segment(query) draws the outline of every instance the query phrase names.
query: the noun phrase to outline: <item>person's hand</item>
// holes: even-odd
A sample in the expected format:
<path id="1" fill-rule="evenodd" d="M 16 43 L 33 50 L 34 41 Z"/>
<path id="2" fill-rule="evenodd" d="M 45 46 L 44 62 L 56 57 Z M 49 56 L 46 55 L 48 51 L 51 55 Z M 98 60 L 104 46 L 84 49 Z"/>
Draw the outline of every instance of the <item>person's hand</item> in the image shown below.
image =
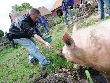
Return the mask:
<path id="1" fill-rule="evenodd" d="M 50 43 L 47 42 L 45 43 L 46 47 L 47 47 L 52 50 L 53 50 L 53 48 L 50 44 Z"/>
<path id="2" fill-rule="evenodd" d="M 69 9 L 71 6 L 68 6 Z"/>

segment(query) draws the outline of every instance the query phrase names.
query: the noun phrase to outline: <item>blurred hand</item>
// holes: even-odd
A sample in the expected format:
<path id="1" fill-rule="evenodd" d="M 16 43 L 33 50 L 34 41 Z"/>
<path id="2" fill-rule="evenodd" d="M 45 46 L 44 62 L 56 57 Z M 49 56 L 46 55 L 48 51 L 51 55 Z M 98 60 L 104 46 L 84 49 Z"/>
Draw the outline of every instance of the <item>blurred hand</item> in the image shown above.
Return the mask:
<path id="1" fill-rule="evenodd" d="M 50 44 L 50 43 L 47 42 L 45 43 L 46 47 L 47 47 L 51 50 L 53 50 L 53 48 Z"/>
<path id="2" fill-rule="evenodd" d="M 68 6 L 69 9 L 71 6 Z"/>

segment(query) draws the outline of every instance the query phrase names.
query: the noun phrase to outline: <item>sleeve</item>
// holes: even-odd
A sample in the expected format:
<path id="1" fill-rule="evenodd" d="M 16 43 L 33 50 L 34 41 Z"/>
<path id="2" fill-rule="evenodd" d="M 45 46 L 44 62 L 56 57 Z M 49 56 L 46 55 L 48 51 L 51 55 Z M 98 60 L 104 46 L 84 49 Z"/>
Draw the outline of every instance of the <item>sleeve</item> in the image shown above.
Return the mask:
<path id="1" fill-rule="evenodd" d="M 25 33 L 29 35 L 29 37 L 34 37 L 35 33 L 36 35 L 37 33 L 35 29 L 35 26 L 31 27 L 31 23 L 24 23 L 22 24 L 23 28 L 22 28 Z"/>
<path id="2" fill-rule="evenodd" d="M 64 11 L 65 10 L 65 6 L 63 0 L 62 2 L 62 10 Z"/>
<path id="3" fill-rule="evenodd" d="M 71 0 L 68 2 L 69 6 L 73 6 L 74 2 L 74 0 Z"/>

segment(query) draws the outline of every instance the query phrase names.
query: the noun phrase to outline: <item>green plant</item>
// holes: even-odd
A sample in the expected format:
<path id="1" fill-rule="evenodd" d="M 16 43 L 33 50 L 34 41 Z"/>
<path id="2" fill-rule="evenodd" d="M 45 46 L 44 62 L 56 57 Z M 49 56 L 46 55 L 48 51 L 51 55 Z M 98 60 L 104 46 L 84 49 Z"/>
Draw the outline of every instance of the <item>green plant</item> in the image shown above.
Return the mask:
<path id="1" fill-rule="evenodd" d="M 108 5 L 110 8 L 110 3 Z"/>
<path id="2" fill-rule="evenodd" d="M 76 13 L 76 8 L 75 7 L 72 11 L 73 15 L 74 17 Z"/>
<path id="3" fill-rule="evenodd" d="M 1 38 L 4 34 L 4 33 L 1 29 L 0 31 L 0 36 Z"/>
<path id="4" fill-rule="evenodd" d="M 59 17 L 54 20 L 55 25 L 59 24 L 63 21 L 63 17 L 59 18 Z"/>
<path id="5" fill-rule="evenodd" d="M 86 73 L 87 81 L 88 79 L 90 83 L 93 83 L 93 81 L 88 70 L 85 70 L 85 75 Z"/>

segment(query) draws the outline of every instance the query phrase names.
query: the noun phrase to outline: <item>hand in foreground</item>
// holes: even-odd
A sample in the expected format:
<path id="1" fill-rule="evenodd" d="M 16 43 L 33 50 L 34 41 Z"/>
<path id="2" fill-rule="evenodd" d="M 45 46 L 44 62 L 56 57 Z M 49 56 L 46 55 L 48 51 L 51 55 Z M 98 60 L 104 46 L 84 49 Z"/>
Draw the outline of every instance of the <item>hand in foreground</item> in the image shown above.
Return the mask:
<path id="1" fill-rule="evenodd" d="M 46 47 L 47 47 L 52 50 L 53 50 L 53 48 L 50 44 L 50 43 L 47 42 L 45 43 Z"/>

